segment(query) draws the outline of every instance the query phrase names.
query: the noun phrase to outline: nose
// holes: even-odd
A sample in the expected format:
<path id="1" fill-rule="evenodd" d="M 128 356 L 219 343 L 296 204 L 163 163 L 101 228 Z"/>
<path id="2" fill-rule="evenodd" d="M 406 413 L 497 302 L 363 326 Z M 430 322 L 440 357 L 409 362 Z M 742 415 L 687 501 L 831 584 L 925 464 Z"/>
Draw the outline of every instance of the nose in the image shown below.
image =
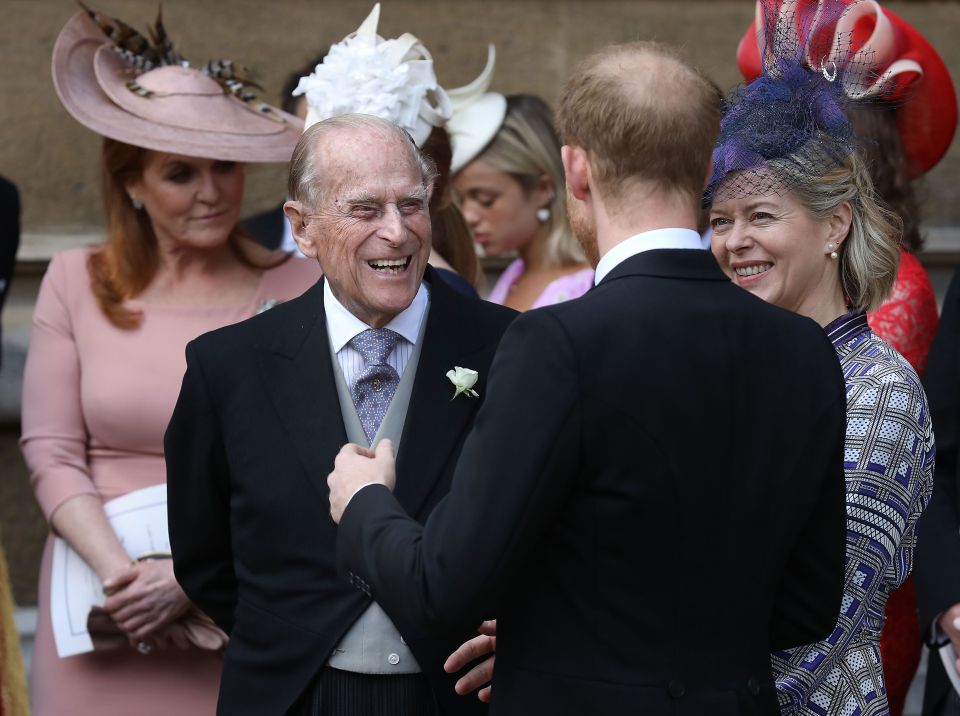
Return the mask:
<path id="1" fill-rule="evenodd" d="M 468 226 L 472 230 L 476 228 L 480 220 L 480 216 L 475 202 L 466 198 L 461 205 L 461 211 Z"/>
<path id="2" fill-rule="evenodd" d="M 396 205 L 391 203 L 385 206 L 380 222 L 377 235 L 392 245 L 398 245 L 402 241 L 405 231 L 403 219 L 399 209 Z"/>
<path id="3" fill-rule="evenodd" d="M 197 196 L 198 200 L 208 204 L 214 204 L 220 199 L 222 192 L 217 180 L 218 179 L 212 170 L 208 170 L 201 173 L 201 180 Z"/>
<path id="4" fill-rule="evenodd" d="M 730 225 L 723 238 L 723 244 L 725 249 L 731 253 L 737 253 L 752 247 L 753 241 L 749 229 L 749 225 L 744 222 L 736 221 Z"/>

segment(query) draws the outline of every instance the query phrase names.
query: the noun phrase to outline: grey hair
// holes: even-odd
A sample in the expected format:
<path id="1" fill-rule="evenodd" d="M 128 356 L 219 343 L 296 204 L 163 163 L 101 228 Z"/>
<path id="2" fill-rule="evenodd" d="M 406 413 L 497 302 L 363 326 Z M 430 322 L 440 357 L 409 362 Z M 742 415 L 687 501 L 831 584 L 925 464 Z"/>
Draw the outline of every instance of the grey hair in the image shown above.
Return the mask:
<path id="1" fill-rule="evenodd" d="M 825 218 L 844 202 L 848 202 L 852 211 L 851 225 L 846 237 L 838 248 L 841 285 L 851 308 L 874 310 L 880 305 L 893 288 L 899 267 L 900 245 L 903 224 L 899 216 L 888 209 L 877 195 L 866 164 L 856 152 L 846 160 L 825 173 L 807 173 L 798 168 L 798 163 L 787 160 L 780 162 L 773 160 L 767 166 L 788 176 L 790 189 L 816 217 Z"/>
<path id="2" fill-rule="evenodd" d="M 437 178 L 437 168 L 432 159 L 422 152 L 410 134 L 404 129 L 386 120 L 374 116 L 354 113 L 335 116 L 313 124 L 302 134 L 293 152 L 288 177 L 288 194 L 293 200 L 298 201 L 313 209 L 317 208 L 322 200 L 323 185 L 320 169 L 315 161 L 321 138 L 333 132 L 366 130 L 401 139 L 407 144 L 418 166 L 424 188 L 430 187 Z"/>

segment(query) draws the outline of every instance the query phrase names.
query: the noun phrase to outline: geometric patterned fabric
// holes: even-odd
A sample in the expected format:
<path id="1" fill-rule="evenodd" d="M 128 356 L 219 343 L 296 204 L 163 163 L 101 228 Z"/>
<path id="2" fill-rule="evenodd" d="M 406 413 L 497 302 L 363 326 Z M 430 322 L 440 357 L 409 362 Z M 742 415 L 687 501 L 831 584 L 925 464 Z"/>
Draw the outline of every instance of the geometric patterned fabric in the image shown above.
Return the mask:
<path id="1" fill-rule="evenodd" d="M 351 395 L 368 442 L 372 442 L 382 422 L 399 383 L 399 376 L 396 370 L 385 362 L 401 336 L 394 331 L 384 328 L 365 330 L 350 340 L 349 344 L 364 357 L 366 367 L 351 387 Z"/>
<path id="2" fill-rule="evenodd" d="M 846 383 L 847 421 L 844 447 L 847 529 L 845 584 L 840 614 L 834 632 L 822 642 L 775 653 L 771 659 L 782 715 L 886 716 L 889 712 L 878 643 L 889 594 L 906 579 L 912 569 L 917 520 L 931 496 L 935 446 L 926 397 L 917 375 L 904 358 L 870 330 L 864 311 L 852 311 L 830 323 L 825 329 L 839 357 Z"/>

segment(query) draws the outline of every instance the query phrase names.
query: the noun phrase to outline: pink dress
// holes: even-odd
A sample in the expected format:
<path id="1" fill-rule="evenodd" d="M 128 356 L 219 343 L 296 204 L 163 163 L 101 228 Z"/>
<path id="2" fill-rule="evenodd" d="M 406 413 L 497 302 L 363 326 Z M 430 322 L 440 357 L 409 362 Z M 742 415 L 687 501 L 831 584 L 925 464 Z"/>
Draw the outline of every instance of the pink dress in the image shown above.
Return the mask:
<path id="1" fill-rule="evenodd" d="M 587 268 L 557 279 L 551 282 L 530 307 L 531 309 L 559 303 L 579 297 L 586 293 L 593 285 L 594 277 L 594 269 Z M 501 305 L 505 305 L 511 288 L 520 278 L 524 270 L 524 263 L 522 259 L 515 259 L 503 272 L 491 291 L 488 300 Z"/>
<path id="2" fill-rule="evenodd" d="M 21 445 L 40 506 L 47 518 L 69 498 L 82 494 L 96 494 L 104 501 L 166 481 L 162 437 L 175 405 L 185 367 L 185 343 L 205 332 L 248 318 L 269 302 L 296 298 L 318 279 L 321 271 L 315 262 L 291 260 L 264 272 L 255 298 L 244 305 L 197 307 L 142 305 L 145 319 L 137 329 L 123 330 L 112 325 L 100 310 L 93 295 L 86 266 L 89 249 L 77 249 L 55 255 L 44 278 L 33 317 L 33 328 L 24 377 Z M 215 714 L 222 657 L 196 649 L 155 650 L 146 657 L 127 647 L 58 659 L 49 614 L 52 539 L 48 539 L 40 571 L 38 626 L 32 665 L 32 699 L 34 716 L 137 716 L 180 714 Z"/>

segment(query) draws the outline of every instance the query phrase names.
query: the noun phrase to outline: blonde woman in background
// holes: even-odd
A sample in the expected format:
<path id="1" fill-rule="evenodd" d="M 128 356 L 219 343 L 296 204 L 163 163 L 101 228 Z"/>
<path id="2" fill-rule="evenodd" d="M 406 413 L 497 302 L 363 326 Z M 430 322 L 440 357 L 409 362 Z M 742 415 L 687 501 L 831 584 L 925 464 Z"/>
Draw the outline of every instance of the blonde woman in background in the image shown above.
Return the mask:
<path id="1" fill-rule="evenodd" d="M 489 92 L 456 108 L 448 126 L 453 142 L 453 186 L 460 198 L 462 211 L 475 241 L 488 256 L 508 256 L 515 252 L 519 257 L 508 265 L 490 293 L 489 300 L 522 311 L 580 297 L 593 285 L 593 272 L 566 219 L 564 179 L 559 140 L 553 128 L 553 113 L 542 99 L 529 95 L 504 96 Z"/>

